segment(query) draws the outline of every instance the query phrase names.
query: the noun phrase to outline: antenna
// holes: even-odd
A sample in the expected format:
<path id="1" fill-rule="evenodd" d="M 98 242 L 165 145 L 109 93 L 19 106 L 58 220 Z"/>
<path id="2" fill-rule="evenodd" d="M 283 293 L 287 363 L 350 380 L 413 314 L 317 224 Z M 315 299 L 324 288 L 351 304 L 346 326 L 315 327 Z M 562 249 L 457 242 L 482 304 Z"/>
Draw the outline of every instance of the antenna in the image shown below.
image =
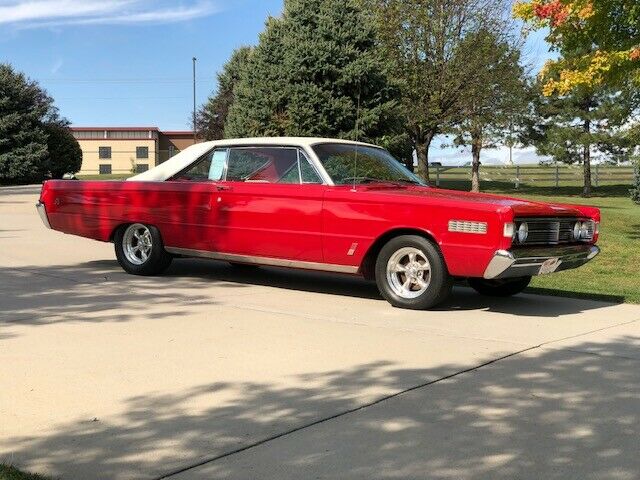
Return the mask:
<path id="1" fill-rule="evenodd" d="M 358 88 L 357 105 L 355 127 L 355 141 L 358 142 L 359 138 L 359 123 L 360 109 L 361 87 L 361 81 L 359 78 L 358 83 Z M 358 150 L 358 145 L 356 142 L 355 148 L 354 163 L 353 178 L 353 182 L 352 191 L 356 191 L 357 170 Z"/>

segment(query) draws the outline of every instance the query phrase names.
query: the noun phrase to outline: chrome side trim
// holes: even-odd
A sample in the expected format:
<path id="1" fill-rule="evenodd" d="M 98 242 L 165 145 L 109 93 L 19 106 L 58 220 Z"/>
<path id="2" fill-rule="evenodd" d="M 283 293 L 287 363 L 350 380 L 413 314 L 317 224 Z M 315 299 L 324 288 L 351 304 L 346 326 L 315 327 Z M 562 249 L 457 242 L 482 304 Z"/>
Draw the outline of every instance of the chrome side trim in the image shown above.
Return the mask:
<path id="1" fill-rule="evenodd" d="M 218 260 L 253 264 L 311 270 L 342 273 L 355 274 L 359 271 L 359 266 L 351 266 L 322 263 L 265 257 L 224 253 L 165 246 L 165 250 L 170 253 L 180 255 Z"/>
<path id="2" fill-rule="evenodd" d="M 50 225 L 46 211 L 46 209 L 45 204 L 39 201 L 36 205 L 37 210 L 40 217 L 42 221 L 46 228 L 51 229 L 51 225 Z"/>

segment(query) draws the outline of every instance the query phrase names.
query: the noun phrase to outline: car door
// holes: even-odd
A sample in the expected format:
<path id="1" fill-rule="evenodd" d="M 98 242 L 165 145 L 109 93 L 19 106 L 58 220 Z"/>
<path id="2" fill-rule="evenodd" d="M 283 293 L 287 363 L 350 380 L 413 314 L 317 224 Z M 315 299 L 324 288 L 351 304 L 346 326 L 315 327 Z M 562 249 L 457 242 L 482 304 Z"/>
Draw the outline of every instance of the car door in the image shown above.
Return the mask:
<path id="1" fill-rule="evenodd" d="M 310 262 L 322 262 L 322 208 L 324 187 L 320 176 L 303 151 L 296 146 L 241 146 L 229 148 L 225 181 L 220 183 L 217 199 L 218 209 L 218 227 L 221 237 L 215 240 L 211 248 L 227 253 L 256 257 L 268 257 Z"/>
<path id="2" fill-rule="evenodd" d="M 159 224 L 166 247 L 202 251 L 207 251 L 211 249 L 212 240 L 220 236 L 217 227 L 219 223 L 216 196 L 226 163 L 227 148 L 219 148 L 208 152 L 190 166 L 162 184 L 158 192 L 158 197 L 154 202 L 155 217 L 159 219 Z"/>

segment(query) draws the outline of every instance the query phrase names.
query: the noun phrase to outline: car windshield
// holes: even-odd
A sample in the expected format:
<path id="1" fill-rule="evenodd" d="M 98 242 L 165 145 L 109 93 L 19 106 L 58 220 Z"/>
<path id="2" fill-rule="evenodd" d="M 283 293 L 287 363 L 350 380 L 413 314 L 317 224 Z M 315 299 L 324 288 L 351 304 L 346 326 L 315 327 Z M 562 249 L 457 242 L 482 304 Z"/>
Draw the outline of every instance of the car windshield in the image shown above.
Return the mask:
<path id="1" fill-rule="evenodd" d="M 313 149 L 327 173 L 336 185 L 348 185 L 356 183 L 374 183 L 378 182 L 404 184 L 416 184 L 423 185 L 419 178 L 414 175 L 388 152 L 381 148 L 351 144 L 339 144 L 327 143 L 314 145 Z"/>

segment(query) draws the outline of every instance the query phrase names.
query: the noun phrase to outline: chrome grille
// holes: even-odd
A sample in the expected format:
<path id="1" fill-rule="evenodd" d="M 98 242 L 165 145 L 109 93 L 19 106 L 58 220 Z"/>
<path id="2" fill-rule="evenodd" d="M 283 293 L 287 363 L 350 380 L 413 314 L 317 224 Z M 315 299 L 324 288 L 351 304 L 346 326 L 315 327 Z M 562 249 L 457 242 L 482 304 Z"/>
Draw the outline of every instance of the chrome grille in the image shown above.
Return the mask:
<path id="1" fill-rule="evenodd" d="M 521 245 L 554 245 L 572 243 L 578 243 L 573 236 L 573 232 L 574 226 L 577 221 L 583 221 L 585 220 L 573 217 L 564 217 L 562 218 L 520 218 L 516 219 L 516 230 L 521 223 L 526 222 L 528 227 L 528 237 Z M 595 226 L 594 222 L 588 221 L 588 229 L 587 238 L 581 241 L 593 241 Z"/>

